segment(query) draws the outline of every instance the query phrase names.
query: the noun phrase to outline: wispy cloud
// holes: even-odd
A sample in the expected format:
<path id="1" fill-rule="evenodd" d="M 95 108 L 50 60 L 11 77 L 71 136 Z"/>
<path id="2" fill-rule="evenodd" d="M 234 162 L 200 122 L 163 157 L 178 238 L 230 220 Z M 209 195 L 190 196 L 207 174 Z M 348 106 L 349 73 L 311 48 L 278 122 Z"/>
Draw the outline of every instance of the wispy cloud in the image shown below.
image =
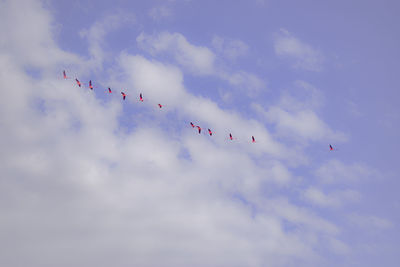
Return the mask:
<path id="1" fill-rule="evenodd" d="M 348 216 L 349 221 L 358 227 L 361 227 L 369 231 L 378 231 L 385 230 L 389 229 L 394 226 L 392 222 L 390 220 L 383 218 L 371 215 L 363 215 L 355 213 L 352 214 Z"/>
<path id="2" fill-rule="evenodd" d="M 212 45 L 217 52 L 218 53 L 229 59 L 234 61 L 238 58 L 247 54 L 249 50 L 249 46 L 244 42 L 240 40 L 237 39 L 225 38 L 218 36 L 214 36 L 212 40 Z"/>
<path id="3" fill-rule="evenodd" d="M 248 120 L 233 110 L 224 110 L 219 107 L 217 103 L 206 98 L 196 97 L 183 89 L 183 75 L 178 68 L 170 65 L 148 60 L 142 56 L 123 54 L 120 61 L 128 82 L 134 85 L 135 94 L 138 94 L 140 90 L 148 93 L 156 98 L 169 100 L 168 106 L 181 110 L 183 114 L 199 121 L 206 122 L 217 132 L 225 133 L 226 135 L 219 141 L 224 142 L 228 134 L 227 129 L 233 131 L 232 133 L 242 140 L 247 140 L 251 137 L 246 129 L 252 129 L 252 133 L 265 141 L 259 145 L 257 149 L 252 151 L 257 153 L 264 152 L 271 153 L 282 156 L 289 153 L 284 147 L 273 139 L 267 129 L 258 122 L 254 120 Z M 151 79 L 158 76 L 157 80 Z M 243 141 L 244 146 L 247 142 Z"/>
<path id="4" fill-rule="evenodd" d="M 361 197 L 360 193 L 354 190 L 346 189 L 348 190 L 338 190 L 328 193 L 323 192 L 322 190 L 315 187 L 309 187 L 304 193 L 304 198 L 309 202 L 315 205 L 323 207 L 339 207 L 349 203 L 360 201 Z"/>
<path id="5" fill-rule="evenodd" d="M 120 13 L 105 16 L 94 23 L 90 28 L 81 30 L 79 35 L 83 38 L 87 38 L 89 53 L 91 57 L 91 62 L 89 62 L 98 68 L 101 67 L 103 62 L 107 56 L 104 47 L 106 42 L 105 38 L 107 34 L 111 31 L 116 29 L 124 23 L 132 23 L 136 20 L 133 15 L 124 13 L 125 12 L 118 12 Z"/>
<path id="6" fill-rule="evenodd" d="M 274 45 L 275 53 L 280 57 L 289 59 L 294 61 L 293 67 L 306 70 L 313 71 L 321 71 L 323 67 L 322 66 L 323 60 L 324 58 L 321 52 L 308 44 L 298 39 L 285 29 L 281 29 L 275 36 L 274 41 Z"/>
<path id="7" fill-rule="evenodd" d="M 253 95 L 261 89 L 265 88 L 265 82 L 255 75 L 247 72 L 243 70 L 237 71 L 228 70 L 224 67 L 217 64 L 217 55 L 208 48 L 204 46 L 199 46 L 191 44 L 187 40 L 182 34 L 176 33 L 163 32 L 155 35 L 149 35 L 142 33 L 137 37 L 138 46 L 150 53 L 154 56 L 160 54 L 166 54 L 172 56 L 172 61 L 175 61 L 187 71 L 195 75 L 209 75 L 218 77 L 239 88 L 242 88 L 248 91 L 250 95 Z M 232 55 L 234 54 L 238 56 L 236 49 L 235 52 L 230 51 Z"/>
<path id="8" fill-rule="evenodd" d="M 211 74 L 215 71 L 214 66 L 215 56 L 208 48 L 200 46 L 196 46 L 189 43 L 182 34 L 164 32 L 157 35 L 148 35 L 141 33 L 137 38 L 137 42 L 141 48 L 155 55 L 161 53 L 170 53 L 177 62 L 184 67 L 190 70 L 192 73 L 202 75 Z"/>
<path id="9" fill-rule="evenodd" d="M 362 163 L 346 164 L 336 159 L 331 160 L 326 162 L 319 168 L 315 171 L 315 175 L 320 183 L 331 184 L 335 184 L 339 183 L 344 184 L 352 184 L 352 183 L 367 179 L 374 176 L 379 177 L 377 170 L 373 169 Z"/>
<path id="10" fill-rule="evenodd" d="M 307 141 L 320 141 L 324 140 L 337 141 L 345 141 L 347 138 L 344 133 L 333 131 L 323 120 L 317 113 L 317 108 L 321 107 L 323 100 L 323 96 L 321 92 L 310 84 L 303 81 L 296 81 L 295 83 L 296 89 L 290 92 L 284 92 L 277 104 L 265 108 L 258 104 L 253 104 L 253 109 L 263 116 L 267 121 L 274 124 L 279 135 L 297 139 L 301 138 Z"/>

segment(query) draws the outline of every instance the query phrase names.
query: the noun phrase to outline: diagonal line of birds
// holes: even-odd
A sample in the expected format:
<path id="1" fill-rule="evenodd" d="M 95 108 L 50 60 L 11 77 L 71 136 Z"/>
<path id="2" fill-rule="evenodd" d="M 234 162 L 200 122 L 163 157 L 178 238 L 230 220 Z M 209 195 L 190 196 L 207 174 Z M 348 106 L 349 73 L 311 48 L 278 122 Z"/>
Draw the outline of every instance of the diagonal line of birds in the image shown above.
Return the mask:
<path id="1" fill-rule="evenodd" d="M 192 122 L 190 122 L 190 126 L 197 129 L 198 133 L 201 134 L 202 130 L 202 128 L 198 125 L 196 125 Z M 91 80 L 89 80 L 87 88 L 91 89 L 89 90 L 94 90 L 94 88 Z M 76 78 L 75 79 L 76 84 L 80 87 L 86 87 Z M 66 72 L 67 71 L 63 70 L 63 78 L 66 80 L 71 78 L 67 76 Z M 127 95 L 126 93 L 121 91 L 122 99 L 122 100 L 126 100 Z M 139 100 L 140 102 L 144 102 L 143 94 L 141 92 L 139 95 Z M 335 151 L 338 149 L 334 148 L 330 143 L 329 145 L 329 151 Z M 234 140 L 237 138 L 233 137 L 232 133 L 229 133 L 229 140 L 233 141 Z M 213 134 L 212 130 L 209 128 L 207 128 L 209 136 L 212 136 Z M 256 143 L 256 140 L 254 136 L 251 136 L 251 143 Z M 159 103 L 156 105 L 161 109 L 164 105 Z M 108 93 L 113 93 L 113 91 L 109 86 L 108 89 Z"/>

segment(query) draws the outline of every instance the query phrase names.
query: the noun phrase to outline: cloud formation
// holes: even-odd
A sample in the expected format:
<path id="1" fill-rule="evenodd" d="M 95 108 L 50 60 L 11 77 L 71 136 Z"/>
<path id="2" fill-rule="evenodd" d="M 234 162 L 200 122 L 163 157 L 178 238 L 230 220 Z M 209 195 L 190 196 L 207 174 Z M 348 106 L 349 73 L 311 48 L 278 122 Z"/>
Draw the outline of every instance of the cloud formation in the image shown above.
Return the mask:
<path id="1" fill-rule="evenodd" d="M 280 57 L 289 59 L 294 61 L 293 67 L 310 71 L 321 71 L 322 69 L 323 57 L 322 53 L 318 50 L 307 44 L 298 39 L 285 29 L 281 29 L 280 32 L 275 35 L 274 41 L 274 45 L 275 53 Z"/>
<path id="2" fill-rule="evenodd" d="M 142 33 L 137 37 L 137 41 L 140 47 L 148 51 L 152 54 L 155 55 L 159 53 L 170 53 L 178 63 L 193 73 L 201 75 L 211 74 L 215 71 L 214 66 L 215 56 L 207 47 L 195 46 L 189 43 L 184 36 L 178 33 L 172 33 L 164 32 L 157 35 L 153 35 L 153 36 Z"/>
<path id="3" fill-rule="evenodd" d="M 266 109 L 259 104 L 253 104 L 253 109 L 263 116 L 268 122 L 274 124 L 276 130 L 280 136 L 296 139 L 302 139 L 306 141 L 318 141 L 341 142 L 346 141 L 347 137 L 344 133 L 333 131 L 318 115 L 317 110 L 322 106 L 323 100 L 322 93 L 310 84 L 303 81 L 295 81 L 295 90 L 283 92 L 278 103 L 270 106 Z"/>
<path id="4" fill-rule="evenodd" d="M 89 53 L 91 57 L 91 62 L 89 63 L 99 70 L 101 70 L 103 62 L 107 57 L 104 46 L 105 40 L 106 35 L 110 32 L 118 28 L 123 24 L 128 22 L 131 23 L 135 21 L 134 16 L 123 12 L 119 12 L 116 14 L 105 16 L 97 21 L 88 29 L 84 29 L 80 31 L 80 36 L 87 39 Z"/>
<path id="5" fill-rule="evenodd" d="M 223 38 L 219 36 L 214 36 L 212 40 L 212 45 L 218 53 L 222 54 L 225 57 L 233 61 L 240 57 L 245 55 L 248 53 L 249 47 L 247 44 L 240 40 L 236 39 L 227 38 Z"/>
<path id="6" fill-rule="evenodd" d="M 140 48 L 148 52 L 153 56 L 164 54 L 172 56 L 172 59 L 185 69 L 188 72 L 194 75 L 203 76 L 214 76 L 226 81 L 233 86 L 247 90 L 251 94 L 265 88 L 265 82 L 255 75 L 242 70 L 240 71 L 232 71 L 220 64 L 217 55 L 208 48 L 204 46 L 197 46 L 189 43 L 183 35 L 179 33 L 162 32 L 158 34 L 150 35 L 142 33 L 136 39 Z M 232 45 L 221 47 L 220 51 L 221 53 L 232 57 L 238 56 L 244 48 L 231 47 Z M 238 43 L 243 46 L 242 42 L 236 41 Z"/>
<path id="7" fill-rule="evenodd" d="M 262 122 L 243 116 L 240 111 L 222 108 L 214 101 L 190 93 L 183 83 L 185 74 L 181 67 L 187 67 L 192 71 L 205 75 L 215 68 L 215 55 L 206 47 L 200 48 L 187 42 L 183 35 L 173 34 L 161 35 L 150 43 L 154 51 L 170 51 L 170 44 L 176 45 L 181 53 L 172 53 L 174 60 L 166 62 L 139 54 L 120 53 L 114 65 L 106 73 L 118 72 L 119 85 L 129 86 L 127 101 L 120 101 L 120 95 L 106 99 L 95 96 L 102 90 L 93 91 L 77 87 L 72 81 L 59 78 L 65 63 L 75 70 L 87 69 L 83 76 L 103 65 L 100 59 L 97 65 L 86 65 L 79 55 L 66 52 L 59 48 L 53 38 L 51 13 L 35 1 L 26 1 L 26 16 L 20 16 L 12 1 L 6 1 L 0 14 L 1 25 L 18 25 L 17 29 L 27 27 L 33 21 L 42 21 L 41 33 L 32 36 L 33 44 L 30 51 L 25 51 L 24 38 L 18 30 L 7 36 L 10 43 L 2 42 L 0 48 L 0 121 L 2 128 L 0 139 L 2 149 L 0 175 L 0 209 L 3 215 L 0 221 L 0 265 L 5 266 L 259 266 L 300 266 L 321 265 L 321 249 L 342 253 L 348 247 L 340 240 L 341 228 L 310 208 L 294 202 L 288 192 L 295 186 L 293 166 L 304 166 L 303 151 L 294 149 L 275 138 Z M 332 177 L 349 166 L 329 161 L 316 172 L 317 176 Z M 212 128 L 216 133 L 213 138 L 195 133 L 187 124 L 189 119 Z M 95 23 L 86 34 L 94 41 L 103 39 L 105 33 Z M 163 116 L 150 106 L 160 101 L 167 103 Z M 91 55 L 96 58 L 103 58 L 103 48 L 95 45 Z M 143 91 L 148 101 L 139 104 L 133 98 Z M 227 139 L 228 128 L 238 139 L 231 143 Z M 252 145 L 249 130 L 257 137 L 258 142 Z M 40 75 L 26 70 L 33 67 L 37 68 Z M 350 166 L 356 174 L 360 174 L 359 168 Z M 336 166 L 332 175 L 329 166 Z M 111 78 L 107 82 L 116 82 Z"/>
<path id="8" fill-rule="evenodd" d="M 371 177 L 379 177 L 379 173 L 375 170 L 362 163 L 354 163 L 349 165 L 342 162 L 336 159 L 333 159 L 326 162 L 315 171 L 315 174 L 318 179 L 320 183 L 329 184 L 334 184 L 341 183 L 350 184 L 364 180 L 368 179 Z"/>
<path id="9" fill-rule="evenodd" d="M 341 206 L 350 202 L 354 202 L 359 201 L 361 197 L 359 192 L 352 190 L 348 189 L 344 190 L 339 190 L 329 193 L 325 193 L 321 190 L 315 187 L 309 187 L 304 193 L 304 198 L 311 203 L 323 207 L 337 207 Z"/>
<path id="10" fill-rule="evenodd" d="M 52 33 L 54 20 L 51 15 L 42 8 L 42 4 L 37 1 L 24 1 L 20 2 L 14 1 L 2 1 L 2 7 L 0 10 L 1 21 L 0 30 L 3 34 L 0 43 L 3 58 L 8 56 L 13 62 L 39 68 L 51 66 L 62 61 L 66 65 L 79 62 L 79 58 L 75 55 L 65 52 L 58 48 L 53 38 Z"/>

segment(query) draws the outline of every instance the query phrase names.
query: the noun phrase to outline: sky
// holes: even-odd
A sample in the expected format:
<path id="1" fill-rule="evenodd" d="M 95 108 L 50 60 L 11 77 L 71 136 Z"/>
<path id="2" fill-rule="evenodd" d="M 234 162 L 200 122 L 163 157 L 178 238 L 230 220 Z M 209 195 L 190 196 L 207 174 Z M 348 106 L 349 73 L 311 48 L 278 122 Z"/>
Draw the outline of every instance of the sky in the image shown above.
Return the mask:
<path id="1" fill-rule="evenodd" d="M 336 1 L 332 2 L 255 0 L 221 1 L 170 0 L 128 1 L 0 0 L 0 145 L 0 266 L 38 266 L 163 266 L 398 266 L 400 259 L 398 248 L 400 244 L 399 150 L 400 118 L 398 82 L 400 37 L 398 12 L 400 5 L 397 1 Z M 189 122 L 202 127 L 201 135 Z M 77 87 L 76 78 L 82 82 L 83 87 Z M 90 79 L 95 89 L 87 88 Z M 122 100 L 121 91 L 127 94 L 126 100 Z M 145 101 L 138 101 L 141 92 Z"/>

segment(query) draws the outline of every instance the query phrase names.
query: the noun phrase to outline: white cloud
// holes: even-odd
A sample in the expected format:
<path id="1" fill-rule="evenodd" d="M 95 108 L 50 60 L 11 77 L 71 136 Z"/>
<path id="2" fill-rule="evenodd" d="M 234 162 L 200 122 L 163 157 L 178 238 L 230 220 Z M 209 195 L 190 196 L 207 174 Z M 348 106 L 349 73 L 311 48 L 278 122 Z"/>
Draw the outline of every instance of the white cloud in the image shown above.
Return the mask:
<path id="1" fill-rule="evenodd" d="M 253 104 L 253 109 L 263 116 L 267 121 L 274 124 L 279 135 L 288 137 L 296 140 L 300 138 L 309 141 L 323 141 L 330 142 L 334 141 L 339 142 L 345 141 L 348 137 L 343 133 L 333 131 L 317 114 L 316 109 L 322 105 L 323 99 L 321 92 L 309 84 L 303 81 L 296 81 L 295 84 L 297 88 L 289 93 L 287 92 L 282 94 L 278 104 L 273 105 L 266 109 L 259 104 Z"/>
<path id="2" fill-rule="evenodd" d="M 309 258 L 313 259 L 312 245 L 298 237 L 286 234 L 277 219 L 265 213 L 259 213 L 254 220 L 248 206 L 230 198 L 230 192 L 238 192 L 244 196 L 259 195 L 259 186 L 263 179 L 259 170 L 246 155 L 238 151 L 222 149 L 203 138 L 196 141 L 191 133 L 176 141 L 156 127 L 138 127 L 133 133 L 126 135 L 118 130 L 118 117 L 121 113 L 121 102 L 113 102 L 105 106 L 86 91 L 80 91 L 71 83 L 52 79 L 33 86 L 28 80 L 22 95 L 14 100 L 14 105 L 6 106 L 2 100 L 2 121 L 9 116 L 7 131 L 2 131 L 1 136 L 9 145 L 3 144 L 2 177 L 1 195 L 8 205 L 1 208 L 5 219 L 0 222 L 0 227 L 5 234 L 1 250 L 9 252 L 0 260 L 5 266 L 20 265 L 40 266 L 50 264 L 83 266 L 90 264 L 102 266 L 131 264 L 145 266 L 183 266 L 189 265 L 228 266 L 256 266 L 263 264 L 283 265 L 295 261 L 310 262 Z M 44 102 L 44 114 L 25 103 L 33 98 L 29 92 L 34 88 L 40 88 L 42 93 L 39 97 Z M 5 85 L 9 87 L 16 81 L 26 81 L 24 73 L 15 74 Z M 191 160 L 181 160 L 178 153 L 184 148 L 189 150 Z M 298 214 L 295 219 L 307 224 L 316 221 L 302 218 Z M 158 63 L 154 62 L 155 71 L 160 71 Z M 60 259 L 66 257 L 71 260 L 60 263 Z M 5 96 L 9 99 L 12 91 Z"/>
<path id="3" fill-rule="evenodd" d="M 208 126 L 218 135 L 215 138 L 219 144 L 226 144 L 226 139 L 230 132 L 238 139 L 237 143 L 241 149 L 245 149 L 250 153 L 261 154 L 265 153 L 272 154 L 281 159 L 296 161 L 300 159 L 300 155 L 291 153 L 289 149 L 274 140 L 267 129 L 255 120 L 248 120 L 233 110 L 223 110 L 214 102 L 208 99 L 192 95 L 185 91 L 183 85 L 183 74 L 175 67 L 155 61 L 151 61 L 139 55 L 134 56 L 126 54 L 122 54 L 120 61 L 121 67 L 121 72 L 125 77 L 126 83 L 133 84 L 134 96 L 140 92 L 151 97 L 156 101 L 166 101 L 169 108 L 176 109 L 183 114 L 184 120 L 192 121 L 201 125 L 205 131 Z M 248 147 L 252 134 L 259 140 L 258 146 Z"/>
<path id="4" fill-rule="evenodd" d="M 223 38 L 219 36 L 214 36 L 212 40 L 212 44 L 215 50 L 220 54 L 229 59 L 234 61 L 235 60 L 239 57 L 243 56 L 247 54 L 249 49 L 248 45 L 242 41 L 237 39 Z"/>
<path id="5" fill-rule="evenodd" d="M 65 66 L 79 62 L 79 58 L 75 55 L 65 52 L 58 48 L 53 39 L 53 26 L 52 28 L 53 19 L 48 13 L 43 10 L 40 2 L 27 0 L 25 1 L 13 1 L 2 1 L 0 12 L 1 21 L 0 26 L 0 32 L 2 32 L 2 37 L 0 41 L 0 51 L 4 57 L 11 57 L 13 62 L 28 65 L 33 68 L 38 67 L 48 67 L 54 64 L 62 62 Z"/>
<path id="6" fill-rule="evenodd" d="M 315 171 L 315 175 L 320 183 L 331 184 L 352 184 L 352 183 L 367 179 L 373 176 L 379 176 L 379 173 L 375 170 L 361 163 L 346 164 L 336 159 L 333 159 L 326 162 L 319 168 Z"/>
<path id="7" fill-rule="evenodd" d="M 261 80 L 258 76 L 254 75 L 254 74 L 243 71 L 238 71 L 240 72 L 228 73 L 223 72 L 219 73 L 220 77 L 228 81 L 230 84 L 240 88 L 245 89 L 248 95 L 254 95 L 260 91 L 261 89 L 265 88 L 265 82 Z"/>
<path id="8" fill-rule="evenodd" d="M 126 83 L 133 84 L 133 88 L 135 97 L 141 93 L 143 93 L 146 98 L 168 104 L 169 107 L 175 107 L 186 99 L 186 93 L 183 87 L 183 75 L 178 68 L 170 65 L 165 65 L 159 62 L 153 60 L 153 61 L 148 60 L 141 56 L 133 56 L 126 54 L 122 54 L 119 58 L 119 63 L 121 67 L 126 73 Z M 128 91 L 132 93 L 132 90 Z"/>
<path id="9" fill-rule="evenodd" d="M 0 173 L 1 249 L 0 265 L 5 266 L 208 266 L 319 266 L 318 251 L 321 247 L 344 247 L 337 239 L 340 229 L 334 224 L 308 209 L 264 191 L 274 186 L 290 185 L 293 177 L 287 163 L 299 156 L 281 143 L 277 142 L 260 122 L 246 119 L 236 112 L 222 109 L 213 101 L 189 94 L 183 85 L 183 73 L 179 68 L 137 55 L 122 53 L 117 62 L 123 75 L 119 82 L 135 86 L 129 92 L 144 90 L 150 99 L 158 97 L 176 109 L 176 113 L 167 111 L 168 123 L 178 125 L 189 117 L 216 130 L 215 139 L 193 133 L 191 128 L 178 127 L 171 133 L 157 119 L 142 121 L 133 126 L 121 123 L 121 118 L 141 116 L 128 101 L 123 102 L 116 98 L 106 101 L 99 99 L 89 90 L 81 90 L 70 80 L 59 80 L 52 72 L 69 54 L 59 49 L 51 38 L 51 32 L 46 32 L 37 41 L 34 51 L 37 55 L 11 60 L 9 54 L 23 53 L 24 46 L 2 46 L 0 52 L 0 73 L 5 79 L 0 79 L 1 96 L 0 101 L 0 144 L 2 148 Z M 39 5 L 26 10 L 28 19 L 17 16 L 21 25 L 29 24 L 31 16 L 38 20 L 51 15 Z M 45 74 L 40 79 L 30 77 L 25 70 L 25 66 L 36 66 Z M 237 142 L 227 142 L 225 130 L 231 127 Z M 249 128 L 259 140 L 255 146 L 249 142 Z M 49 42 L 54 53 L 52 59 L 45 60 Z M 8 2 L 2 14 L 17 11 Z M 0 20 L 8 25 L 12 16 L 2 16 Z M 20 36 L 9 41 L 19 44 Z M 49 20 L 43 29 L 50 29 Z M 71 66 L 81 68 L 81 63 Z M 78 61 L 79 57 L 70 55 Z"/>
<path id="10" fill-rule="evenodd" d="M 240 265 L 255 266 L 266 263 L 279 265 L 298 260 L 309 262 L 313 257 L 312 245 L 295 236 L 287 235 L 281 227 L 279 221 L 267 214 L 261 213 L 253 220 L 250 207 L 230 197 L 234 193 L 247 197 L 260 194 L 260 186 L 263 182 L 266 171 L 257 167 L 247 155 L 238 149 L 227 149 L 190 133 L 176 140 L 157 127 L 138 127 L 130 134 L 125 134 L 119 130 L 118 118 L 121 114 L 121 102 L 113 101 L 108 105 L 103 104 L 87 91 L 79 90 L 69 81 L 49 79 L 33 84 L 17 66 L 2 86 L 10 88 L 21 84 L 23 91 L 9 90 L 2 100 L 1 122 L 7 122 L 5 131 L 1 132 L 3 152 L 1 175 L 2 179 L 1 194 L 7 205 L 1 208 L 5 219 L 0 222 L 0 229 L 6 233 L 1 247 L 8 252 L 0 262 L 6 266 L 19 265 L 41 266 L 45 264 L 58 264 L 62 266 L 95 264 L 96 266 L 123 265 L 127 263 L 135 265 L 164 266 L 208 265 L 231 266 Z M 131 59 L 142 66 L 151 65 L 143 69 L 179 80 L 180 75 L 157 62 L 148 62 L 137 56 Z M 27 103 L 36 98 L 43 102 L 42 111 Z M 190 159 L 180 159 L 179 154 L 183 148 L 189 151 Z M 278 179 L 281 172 L 286 170 L 281 166 L 273 180 Z M 205 100 L 199 100 L 197 104 L 214 106 Z M 214 107 L 216 116 L 227 116 Z M 12 104 L 5 106 L 5 99 L 13 99 Z M 33 89 L 39 89 L 42 94 L 34 96 Z M 59 260 L 66 257 L 71 259 L 63 264 Z M 21 93 L 18 97 L 13 97 L 16 92 Z M 280 244 L 292 244 L 283 248 Z M 19 232 L 16 236 L 8 233 Z M 71 247 L 67 252 L 64 246 Z"/>
<path id="11" fill-rule="evenodd" d="M 350 189 L 344 190 L 339 190 L 328 193 L 328 194 L 317 188 L 312 186 L 307 189 L 304 193 L 304 198 L 309 202 L 316 205 L 323 207 L 339 207 L 352 202 L 356 202 L 360 200 L 361 196 L 359 192 Z"/>
<path id="12" fill-rule="evenodd" d="M 352 252 L 352 248 L 344 242 L 337 239 L 328 239 L 329 245 L 330 243 L 331 250 L 335 252 L 336 254 L 347 255 Z"/>
<path id="13" fill-rule="evenodd" d="M 309 110 L 304 110 L 293 113 L 284 110 L 278 107 L 271 107 L 266 114 L 267 119 L 272 122 L 277 124 L 278 131 L 290 131 L 307 139 L 316 140 L 321 140 L 325 138 L 331 139 L 329 138 L 329 134 L 330 135 L 328 127 L 313 111 Z"/>
<path id="14" fill-rule="evenodd" d="M 254 95 L 257 92 L 265 87 L 265 82 L 255 75 L 244 71 L 227 71 L 224 67 L 217 65 L 217 56 L 207 47 L 194 45 L 188 42 L 182 34 L 176 33 L 163 32 L 155 35 L 149 35 L 142 33 L 137 37 L 137 42 L 140 48 L 150 53 L 154 56 L 160 54 L 166 54 L 172 56 L 173 61 L 175 61 L 187 71 L 192 74 L 197 75 L 208 75 L 218 77 L 237 87 L 248 91 L 250 95 Z M 239 55 L 238 48 L 231 48 L 231 55 Z"/>
<path id="15" fill-rule="evenodd" d="M 207 47 L 195 46 L 189 43 L 183 35 L 176 33 L 171 34 L 167 32 L 163 32 L 156 36 L 147 35 L 142 33 L 137 37 L 137 41 L 140 47 L 153 54 L 163 53 L 167 52 L 172 54 L 179 64 L 188 69 L 194 73 L 199 73 L 200 75 L 211 74 L 214 70 L 214 66 L 215 56 Z"/>
<path id="16" fill-rule="evenodd" d="M 223 102 L 228 103 L 232 103 L 233 99 L 234 101 L 234 96 L 230 90 L 223 88 L 218 88 L 218 92 Z"/>
<path id="17" fill-rule="evenodd" d="M 119 12 L 115 14 L 105 16 L 96 22 L 88 29 L 83 29 L 80 33 L 81 37 L 85 37 L 87 39 L 89 46 L 89 53 L 92 58 L 90 64 L 97 68 L 101 68 L 103 62 L 107 57 L 104 47 L 106 42 L 105 38 L 107 34 L 111 31 L 116 29 L 124 23 L 128 22 L 131 23 L 134 21 L 134 17 L 130 14 L 127 14 L 123 12 Z"/>
<path id="18" fill-rule="evenodd" d="M 285 97 L 281 99 L 286 108 L 299 109 L 317 109 L 323 106 L 325 102 L 325 98 L 322 92 L 317 88 L 311 84 L 302 80 L 298 80 L 293 83 L 294 87 L 290 92 L 293 96 L 292 98 L 289 94 L 283 96 Z"/>
<path id="19" fill-rule="evenodd" d="M 288 222 L 299 224 L 303 226 L 304 228 L 309 229 L 313 228 L 315 231 L 320 232 L 327 234 L 333 235 L 337 234 L 341 231 L 337 226 L 330 222 L 321 218 L 308 209 L 297 206 L 292 204 L 286 199 L 282 198 L 272 200 L 268 200 L 269 204 L 268 204 L 266 209 L 272 209 L 277 215 L 283 219 L 290 221 Z M 262 203 L 265 205 L 267 203 Z"/>
<path id="20" fill-rule="evenodd" d="M 322 53 L 318 50 L 303 42 L 284 29 L 281 29 L 279 33 L 275 35 L 274 42 L 274 46 L 275 52 L 278 56 L 286 58 L 293 59 L 295 62 L 293 67 L 311 71 L 321 71 L 322 69 L 323 57 Z"/>

